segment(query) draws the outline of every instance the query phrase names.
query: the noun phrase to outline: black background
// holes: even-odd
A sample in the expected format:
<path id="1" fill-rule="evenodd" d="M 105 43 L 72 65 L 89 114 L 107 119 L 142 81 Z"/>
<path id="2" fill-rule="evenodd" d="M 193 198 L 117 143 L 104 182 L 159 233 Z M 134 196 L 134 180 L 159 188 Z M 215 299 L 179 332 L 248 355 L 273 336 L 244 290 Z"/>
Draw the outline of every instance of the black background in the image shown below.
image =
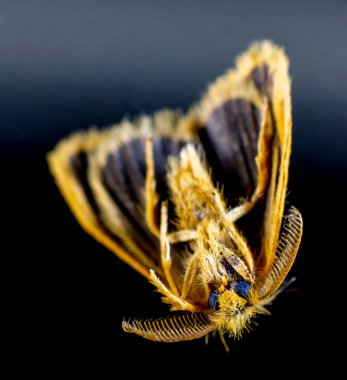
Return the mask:
<path id="1" fill-rule="evenodd" d="M 5 223 L 3 259 L 9 258 L 12 265 L 5 275 L 5 299 L 10 301 L 6 311 L 12 323 L 3 327 L 10 336 L 6 351 L 16 359 L 12 369 L 34 370 L 49 375 L 59 373 L 89 374 L 95 368 L 100 379 L 104 370 L 117 377 L 124 368 L 128 376 L 145 374 L 183 376 L 187 370 L 196 377 L 211 371 L 216 376 L 238 376 L 252 372 L 270 376 L 274 373 L 299 374 L 303 368 L 311 372 L 331 364 L 327 357 L 336 356 L 332 338 L 340 339 L 343 320 L 338 313 L 339 304 L 332 300 L 342 292 L 338 270 L 344 252 L 345 198 L 347 187 L 347 117 L 346 113 L 347 95 L 347 4 L 341 1 L 181 1 L 0 1 L 0 133 L 2 209 Z M 259 325 L 240 341 L 230 342 L 231 353 L 227 355 L 217 336 L 206 347 L 203 340 L 173 344 L 157 344 L 123 333 L 120 326 L 124 316 L 150 317 L 166 314 L 168 310 L 150 284 L 83 232 L 72 216 L 55 186 L 46 166 L 45 155 L 60 138 L 73 131 L 95 125 L 100 127 L 120 121 L 125 115 L 132 116 L 165 107 L 185 109 L 200 97 L 207 84 L 233 64 L 234 57 L 255 40 L 268 38 L 285 47 L 291 63 L 290 71 L 293 81 L 293 149 L 288 198 L 302 211 L 304 219 L 304 239 L 291 274 L 296 276 L 295 291 L 281 294 L 271 308 L 272 316 L 258 318 Z"/>

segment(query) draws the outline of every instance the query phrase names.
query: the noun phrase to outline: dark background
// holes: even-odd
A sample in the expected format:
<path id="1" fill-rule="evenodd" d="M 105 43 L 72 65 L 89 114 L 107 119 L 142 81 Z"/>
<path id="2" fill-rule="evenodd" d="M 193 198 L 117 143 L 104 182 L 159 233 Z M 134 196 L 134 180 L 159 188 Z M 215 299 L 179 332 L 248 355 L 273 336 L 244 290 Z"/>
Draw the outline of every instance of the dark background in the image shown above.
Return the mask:
<path id="1" fill-rule="evenodd" d="M 216 376 L 239 376 L 254 371 L 271 377 L 275 367 L 281 368 L 281 373 L 297 375 L 304 368 L 311 372 L 331 364 L 327 358 L 335 352 L 331 337 L 340 338 L 341 320 L 337 312 L 339 304 L 332 300 L 342 292 L 337 272 L 344 250 L 342 229 L 345 224 L 345 197 L 347 186 L 347 63 L 347 2 L 337 1 L 92 1 L 8 1 L 0 0 L 0 134 L 2 213 L 5 224 L 3 259 L 9 258 L 12 265 L 4 288 L 12 323 L 3 327 L 11 337 L 6 350 L 16 358 L 13 368 L 32 369 L 46 373 L 89 374 L 91 370 L 108 371 L 115 377 L 125 368 L 127 375 L 142 374 L 182 376 L 188 368 L 195 377 L 210 371 Z M 100 127 L 120 121 L 125 115 L 132 116 L 165 107 L 185 109 L 200 97 L 209 82 L 233 65 L 235 55 L 246 49 L 251 41 L 268 38 L 285 47 L 291 66 L 293 106 L 293 150 L 290 177 L 290 199 L 302 212 L 304 219 L 304 239 L 291 274 L 296 276 L 295 291 L 281 294 L 271 308 L 273 316 L 258 318 L 259 326 L 240 341 L 230 343 L 231 353 L 227 356 L 218 338 L 212 339 L 209 346 L 205 346 L 203 340 L 173 344 L 157 344 L 123 333 L 120 326 L 123 316 L 159 316 L 168 312 L 151 285 L 82 231 L 75 221 L 56 188 L 46 166 L 45 155 L 60 138 L 77 129 L 95 125 Z M 166 366 L 164 371 L 159 369 L 159 363 Z"/>

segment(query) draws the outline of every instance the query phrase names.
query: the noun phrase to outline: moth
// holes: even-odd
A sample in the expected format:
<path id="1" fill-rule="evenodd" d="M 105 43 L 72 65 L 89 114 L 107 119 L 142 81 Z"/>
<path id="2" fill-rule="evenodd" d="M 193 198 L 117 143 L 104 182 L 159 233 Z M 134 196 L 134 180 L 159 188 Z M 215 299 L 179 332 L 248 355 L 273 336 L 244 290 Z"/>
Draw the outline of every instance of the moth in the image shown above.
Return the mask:
<path id="1" fill-rule="evenodd" d="M 287 275 L 294 261 L 301 241 L 303 224 L 302 217 L 296 208 L 288 205 L 286 199 L 292 135 L 291 94 L 288 61 L 283 49 L 267 40 L 254 44 L 236 59 L 236 65 L 210 85 L 201 99 L 186 112 L 162 110 L 151 116 L 141 116 L 132 121 L 127 120 L 105 129 L 78 132 L 60 142 L 48 156 L 49 167 L 62 194 L 83 229 L 153 284 L 173 312 L 164 317 L 146 320 L 136 318 L 122 321 L 123 330 L 153 341 L 166 342 L 186 341 L 203 337 L 215 331 L 237 338 L 249 327 L 255 315 L 268 313 L 267 307 L 281 291 Z"/>

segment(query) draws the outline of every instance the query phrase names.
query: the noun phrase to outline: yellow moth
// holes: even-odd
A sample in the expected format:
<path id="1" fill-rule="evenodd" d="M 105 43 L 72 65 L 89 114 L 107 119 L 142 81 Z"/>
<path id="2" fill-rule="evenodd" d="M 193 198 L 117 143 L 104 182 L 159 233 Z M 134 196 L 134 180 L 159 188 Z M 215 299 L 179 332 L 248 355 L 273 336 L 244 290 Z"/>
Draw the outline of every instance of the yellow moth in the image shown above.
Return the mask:
<path id="1" fill-rule="evenodd" d="M 197 339 L 215 331 L 235 337 L 239 337 L 255 315 L 267 313 L 266 305 L 270 304 L 278 293 L 296 257 L 302 234 L 302 218 L 297 208 L 285 206 L 292 133 L 290 85 L 287 57 L 282 49 L 267 40 L 253 45 L 236 59 L 236 67 L 217 79 L 207 90 L 202 99 L 185 114 L 177 111 L 162 110 L 151 116 L 142 116 L 132 122 L 126 120 L 107 129 L 79 132 L 60 142 L 48 156 L 49 167 L 61 192 L 81 226 L 92 236 L 151 282 L 173 311 L 182 311 L 152 320 L 124 319 L 122 326 L 124 330 L 154 341 L 169 342 Z"/>

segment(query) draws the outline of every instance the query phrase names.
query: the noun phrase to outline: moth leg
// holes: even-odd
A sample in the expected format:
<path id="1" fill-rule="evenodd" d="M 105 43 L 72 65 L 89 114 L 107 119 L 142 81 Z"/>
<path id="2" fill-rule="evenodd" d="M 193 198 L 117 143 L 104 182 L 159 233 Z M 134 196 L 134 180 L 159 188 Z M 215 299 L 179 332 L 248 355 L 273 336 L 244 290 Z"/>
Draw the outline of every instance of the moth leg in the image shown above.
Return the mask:
<path id="1" fill-rule="evenodd" d="M 168 206 L 166 201 L 161 203 L 160 237 L 160 241 L 161 261 L 165 276 L 170 288 L 175 295 L 179 295 L 179 294 L 173 275 L 171 268 L 172 263 L 170 251 L 170 244 L 167 236 L 168 222 Z"/>
<path id="2" fill-rule="evenodd" d="M 212 194 L 214 195 L 215 205 L 217 209 L 218 209 L 220 213 L 228 222 L 233 223 L 243 216 L 247 214 L 253 207 L 255 202 L 260 197 L 255 197 L 253 196 L 251 201 L 248 201 L 240 205 L 235 207 L 229 211 L 227 212 L 223 204 L 220 194 L 216 192 L 216 193 Z"/>
<path id="3" fill-rule="evenodd" d="M 192 304 L 175 295 L 170 289 L 168 289 L 158 277 L 153 269 L 151 269 L 150 272 L 150 281 L 151 281 L 153 285 L 155 285 L 158 291 L 166 297 L 162 300 L 165 302 L 171 305 L 172 305 L 172 310 L 179 310 L 190 311 L 195 312 L 193 311 L 198 311 L 196 307 Z"/>
<path id="4" fill-rule="evenodd" d="M 218 330 L 221 341 L 226 351 L 226 353 L 229 353 L 230 351 L 230 349 L 224 337 L 223 333 L 219 330 Z"/>
<path id="5" fill-rule="evenodd" d="M 170 244 L 182 243 L 190 241 L 196 239 L 198 235 L 196 230 L 180 230 L 168 234 L 167 237 L 168 240 Z"/>
<path id="6" fill-rule="evenodd" d="M 153 142 L 152 138 L 147 138 L 145 146 L 145 156 L 147 171 L 146 170 L 145 191 L 145 216 L 146 222 L 150 230 L 155 236 L 160 237 L 160 231 L 158 228 L 158 223 L 156 219 L 156 212 L 158 205 L 159 197 L 156 191 L 156 187 L 155 172 L 153 154 Z"/>
<path id="7" fill-rule="evenodd" d="M 254 260 L 250 249 L 247 243 L 237 229 L 233 223 L 229 227 L 229 235 L 232 240 L 236 245 L 238 249 L 239 252 L 241 253 L 247 264 L 248 268 L 253 275 L 255 270 Z"/>
<path id="8" fill-rule="evenodd" d="M 225 216 L 226 214 L 225 206 L 223 204 L 220 194 L 217 192 L 213 192 L 214 199 L 215 201 L 215 205 L 217 209 L 221 214 Z"/>
<path id="9" fill-rule="evenodd" d="M 221 245 L 220 248 L 221 252 L 223 252 L 223 256 L 225 259 L 238 274 L 243 278 L 248 281 L 252 283 L 254 282 L 254 277 L 248 267 L 244 262 L 243 260 L 239 258 L 237 254 L 236 254 L 230 249 L 223 245 Z M 246 256 L 243 257 L 246 259 L 248 266 L 249 264 Z M 237 248 L 241 248 L 240 244 Z M 241 253 L 244 255 L 244 252 Z"/>
<path id="10" fill-rule="evenodd" d="M 201 303 L 202 300 L 207 302 L 208 296 L 210 292 L 207 281 L 205 281 L 205 277 L 201 273 L 201 253 L 197 250 L 196 254 L 192 257 L 188 264 L 186 272 L 184 278 L 183 286 L 181 296 L 182 299 L 190 299 L 193 303 L 196 301 Z"/>
<path id="11" fill-rule="evenodd" d="M 246 202 L 240 205 L 235 207 L 226 213 L 226 218 L 228 222 L 233 223 L 245 215 L 250 211 L 251 211 L 254 205 L 254 202 L 246 201 Z"/>

